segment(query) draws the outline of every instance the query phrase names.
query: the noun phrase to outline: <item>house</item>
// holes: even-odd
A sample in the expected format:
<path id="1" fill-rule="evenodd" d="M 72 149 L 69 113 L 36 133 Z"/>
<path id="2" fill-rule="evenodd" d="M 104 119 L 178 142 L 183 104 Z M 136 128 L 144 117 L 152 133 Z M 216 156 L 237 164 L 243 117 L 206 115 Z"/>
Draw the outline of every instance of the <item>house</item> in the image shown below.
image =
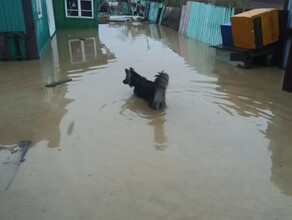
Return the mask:
<path id="1" fill-rule="evenodd" d="M 74 28 L 94 28 L 98 27 L 98 4 L 97 0 L 0 0 L 0 60 L 24 60 L 37 59 L 42 55 L 55 32 L 57 28 L 61 29 Z"/>
<path id="2" fill-rule="evenodd" d="M 53 13 L 52 0 L 0 0 L 0 7 L 0 60 L 14 60 L 37 59 L 42 55 L 51 37 L 55 31 L 54 15 Z"/>
<path id="3" fill-rule="evenodd" d="M 57 29 L 80 28 L 97 28 L 98 26 L 98 1 L 96 0 L 53 0 L 55 19 Z"/>

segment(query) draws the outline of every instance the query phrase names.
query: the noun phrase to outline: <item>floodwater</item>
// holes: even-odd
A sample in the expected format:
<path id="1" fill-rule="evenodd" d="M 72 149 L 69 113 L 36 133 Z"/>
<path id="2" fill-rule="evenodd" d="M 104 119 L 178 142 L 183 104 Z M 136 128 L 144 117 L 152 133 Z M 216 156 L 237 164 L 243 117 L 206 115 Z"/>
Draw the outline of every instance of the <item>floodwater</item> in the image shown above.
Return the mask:
<path id="1" fill-rule="evenodd" d="M 120 24 L 101 24 L 98 30 L 65 30 L 59 31 L 40 60 L 24 62 L 0 62 L 0 144 L 2 150 L 25 140 L 31 140 L 32 144 L 18 170 L 9 188 L 0 192 L 0 219 L 77 220 L 84 219 L 113 220 L 146 219 L 235 220 L 290 220 L 292 215 L 292 94 L 281 91 L 283 69 L 257 66 L 250 70 L 244 70 L 217 59 L 216 50 L 205 44 L 189 39 L 170 29 L 154 25 Z M 122 84 L 125 75 L 124 69 L 131 66 L 151 80 L 158 71 L 164 70 L 170 75 L 170 81 L 166 96 L 168 109 L 158 111 L 150 110 L 146 102 L 135 97 L 131 88 Z M 46 88 L 45 84 L 70 77 L 73 81 L 51 88 Z"/>

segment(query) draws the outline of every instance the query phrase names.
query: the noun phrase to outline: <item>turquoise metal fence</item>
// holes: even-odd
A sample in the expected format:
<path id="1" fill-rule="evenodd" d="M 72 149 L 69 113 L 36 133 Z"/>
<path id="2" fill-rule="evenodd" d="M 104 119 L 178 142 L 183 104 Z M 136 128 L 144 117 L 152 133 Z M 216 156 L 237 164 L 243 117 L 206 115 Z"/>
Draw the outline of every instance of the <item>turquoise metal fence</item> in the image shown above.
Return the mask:
<path id="1" fill-rule="evenodd" d="M 126 15 L 130 14 L 130 10 L 131 8 L 130 3 L 126 2 L 121 2 L 120 13 L 120 14 L 125 15 Z"/>
<path id="2" fill-rule="evenodd" d="M 217 45 L 222 43 L 221 31 L 220 30 L 220 25 L 230 21 L 230 17 L 234 14 L 234 8 L 217 7 L 213 5 L 195 2 L 193 2 L 192 5 L 189 22 L 188 25 L 187 36 L 194 39 L 213 45 Z"/>
<path id="3" fill-rule="evenodd" d="M 165 8 L 165 5 L 163 3 L 162 9 L 159 20 L 159 24 L 161 24 L 162 19 Z"/>
<path id="4" fill-rule="evenodd" d="M 150 8 L 148 18 L 150 22 L 155 23 L 156 23 L 159 10 L 159 9 L 163 7 L 163 3 L 153 2 L 150 3 Z"/>
<path id="5" fill-rule="evenodd" d="M 141 0 L 140 3 L 142 5 L 145 7 L 146 3 L 146 0 Z"/>
<path id="6" fill-rule="evenodd" d="M 149 9 L 151 1 L 150 3 L 150 1 L 142 0 L 140 1 L 140 5 L 144 7 L 143 11 L 142 9 L 140 10 L 144 17 L 148 18 Z"/>

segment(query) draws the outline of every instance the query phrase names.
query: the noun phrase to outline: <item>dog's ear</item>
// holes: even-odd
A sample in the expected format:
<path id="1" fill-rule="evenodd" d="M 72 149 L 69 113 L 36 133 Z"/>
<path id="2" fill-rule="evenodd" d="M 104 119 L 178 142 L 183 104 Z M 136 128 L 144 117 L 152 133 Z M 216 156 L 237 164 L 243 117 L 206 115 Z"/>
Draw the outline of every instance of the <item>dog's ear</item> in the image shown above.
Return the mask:
<path id="1" fill-rule="evenodd" d="M 125 69 L 126 75 L 126 76 L 129 80 L 131 77 L 131 71 L 127 69 Z"/>
<path id="2" fill-rule="evenodd" d="M 130 67 L 130 71 L 135 71 L 134 68 Z"/>

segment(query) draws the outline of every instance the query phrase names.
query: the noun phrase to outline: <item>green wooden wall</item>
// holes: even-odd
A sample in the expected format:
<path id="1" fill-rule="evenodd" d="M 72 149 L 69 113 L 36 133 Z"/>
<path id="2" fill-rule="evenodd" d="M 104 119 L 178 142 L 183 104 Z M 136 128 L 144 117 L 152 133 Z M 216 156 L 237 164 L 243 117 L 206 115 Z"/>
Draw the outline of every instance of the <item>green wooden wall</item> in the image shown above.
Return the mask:
<path id="1" fill-rule="evenodd" d="M 80 18 L 66 18 L 65 9 L 65 0 L 53 0 L 53 4 L 55 17 L 56 28 L 58 29 L 77 28 L 93 28 L 98 27 L 98 2 L 97 0 L 93 0 L 94 12 L 94 18 L 90 19 Z"/>
<path id="2" fill-rule="evenodd" d="M 31 0 L 32 2 L 33 13 L 37 40 L 39 55 L 40 56 L 42 55 L 47 45 L 50 41 L 49 27 L 48 22 L 48 17 L 47 13 L 46 0 L 41 0 L 42 10 L 42 17 L 40 18 L 38 18 L 37 11 L 36 0 Z"/>
<path id="3" fill-rule="evenodd" d="M 19 0 L 0 0 L 0 32 L 8 32 L 21 31 L 25 31 L 24 15 L 23 14 L 22 2 Z"/>
<path id="4" fill-rule="evenodd" d="M 19 0 L 0 0 L 0 32 L 26 32 L 26 28 L 25 27 L 23 10 L 22 6 L 22 2 Z M 8 60 L 15 60 L 16 58 L 16 51 L 15 42 L 12 36 L 10 36 L 5 38 L 5 44 L 8 54 Z M 24 43 L 23 38 L 19 39 L 21 53 L 25 58 L 25 54 Z M 2 58 L 1 49 L 0 51 L 0 61 Z"/>

